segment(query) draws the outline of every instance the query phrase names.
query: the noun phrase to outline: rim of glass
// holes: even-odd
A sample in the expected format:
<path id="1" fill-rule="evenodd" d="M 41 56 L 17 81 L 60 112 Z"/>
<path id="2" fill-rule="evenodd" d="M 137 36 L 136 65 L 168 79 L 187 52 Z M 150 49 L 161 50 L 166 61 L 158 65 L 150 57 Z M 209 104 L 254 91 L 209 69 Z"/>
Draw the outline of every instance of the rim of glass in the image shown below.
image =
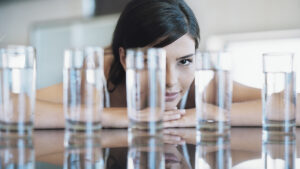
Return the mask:
<path id="1" fill-rule="evenodd" d="M 198 53 L 231 53 L 231 51 L 225 50 L 206 50 L 196 49 L 195 54 Z"/>
<path id="2" fill-rule="evenodd" d="M 166 50 L 164 48 L 160 48 L 150 47 L 149 48 L 143 47 L 137 47 L 135 48 L 130 48 L 126 49 L 126 52 L 141 52 L 146 53 L 150 50 Z"/>
<path id="3" fill-rule="evenodd" d="M 265 56 L 286 56 L 290 55 L 290 56 L 294 57 L 295 53 L 291 52 L 266 52 L 262 54 L 263 58 Z"/>
<path id="4" fill-rule="evenodd" d="M 1 48 L 1 51 L 7 53 L 18 53 L 33 52 L 31 53 L 35 52 L 35 48 L 33 46 L 19 45 L 8 45 L 7 47 Z"/>
<path id="5" fill-rule="evenodd" d="M 75 47 L 67 48 L 63 51 L 68 52 L 66 51 L 74 52 L 81 51 L 82 52 L 86 52 L 88 50 L 92 50 L 90 49 L 97 50 L 101 50 L 99 51 L 104 52 L 104 49 L 102 47 L 98 46 L 88 46 L 84 47 Z"/>

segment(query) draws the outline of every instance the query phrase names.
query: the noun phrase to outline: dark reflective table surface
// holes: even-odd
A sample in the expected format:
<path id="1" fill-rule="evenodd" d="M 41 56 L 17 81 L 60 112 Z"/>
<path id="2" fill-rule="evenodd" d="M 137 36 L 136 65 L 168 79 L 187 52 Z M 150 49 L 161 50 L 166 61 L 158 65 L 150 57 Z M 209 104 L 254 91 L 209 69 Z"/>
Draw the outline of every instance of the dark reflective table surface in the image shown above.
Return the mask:
<path id="1" fill-rule="evenodd" d="M 105 129 L 90 136 L 80 133 L 70 133 L 63 130 L 36 130 L 31 138 L 1 138 L 0 143 L 0 167 L 4 169 L 20 168 L 25 169 L 58 169 L 62 168 L 69 169 L 85 168 L 90 169 L 100 169 L 104 168 L 109 169 L 158 169 L 162 168 L 179 169 L 226 169 L 230 168 L 237 169 L 295 169 L 300 168 L 299 159 L 299 152 L 300 148 L 297 148 L 297 144 L 300 140 L 296 137 L 287 136 L 275 140 L 262 138 L 262 128 L 232 128 L 229 137 L 220 137 L 213 140 L 208 140 L 199 136 L 194 128 L 178 128 L 176 129 L 167 129 L 154 135 L 139 131 L 134 131 L 128 132 L 127 129 Z M 296 136 L 300 133 L 300 129 L 297 129 L 295 135 Z"/>

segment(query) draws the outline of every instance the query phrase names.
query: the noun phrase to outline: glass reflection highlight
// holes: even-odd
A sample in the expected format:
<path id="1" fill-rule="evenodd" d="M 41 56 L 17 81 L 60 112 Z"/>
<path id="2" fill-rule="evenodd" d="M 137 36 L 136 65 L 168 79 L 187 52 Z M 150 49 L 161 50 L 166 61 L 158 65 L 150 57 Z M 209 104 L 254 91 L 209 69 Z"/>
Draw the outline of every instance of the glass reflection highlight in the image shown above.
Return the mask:
<path id="1" fill-rule="evenodd" d="M 92 135 L 88 135 L 84 133 L 78 133 L 66 132 L 65 135 L 65 146 L 64 165 L 64 169 L 97 169 L 104 169 L 104 163 L 102 151 L 101 146 L 101 134 L 100 132 L 96 132 Z"/>
<path id="2" fill-rule="evenodd" d="M 295 169 L 296 153 L 296 145 L 295 136 L 285 136 L 279 139 L 277 138 L 272 138 L 264 139 L 262 145 L 262 157 L 264 169 Z"/>
<path id="3" fill-rule="evenodd" d="M 133 130 L 129 131 L 128 136 L 129 148 L 127 158 L 127 169 L 165 169 L 165 159 L 164 155 L 163 136 L 162 131 L 160 131 L 153 135 L 151 135 L 146 131 L 136 130 Z"/>
<path id="4" fill-rule="evenodd" d="M 0 168 L 3 169 L 34 169 L 35 167 L 35 157 L 33 144 L 32 139 L 31 137 L 22 137 L 24 138 L 18 137 L 0 137 Z"/>
<path id="5" fill-rule="evenodd" d="M 227 134 L 227 136 L 222 137 L 218 137 L 214 140 L 210 140 L 201 135 L 199 131 L 197 134 L 197 143 L 195 157 L 195 169 L 231 169 L 232 167 L 232 163 L 229 134 Z"/>

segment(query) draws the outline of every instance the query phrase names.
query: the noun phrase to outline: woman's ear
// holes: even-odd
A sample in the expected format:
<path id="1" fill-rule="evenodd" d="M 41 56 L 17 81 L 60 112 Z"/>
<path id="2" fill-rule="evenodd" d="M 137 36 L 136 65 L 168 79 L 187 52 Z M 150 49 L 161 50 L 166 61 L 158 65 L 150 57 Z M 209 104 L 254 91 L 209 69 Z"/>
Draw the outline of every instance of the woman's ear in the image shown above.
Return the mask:
<path id="1" fill-rule="evenodd" d="M 126 58 L 125 49 L 122 47 L 120 47 L 119 50 L 120 62 L 122 66 L 124 69 L 125 71 L 126 69 Z"/>

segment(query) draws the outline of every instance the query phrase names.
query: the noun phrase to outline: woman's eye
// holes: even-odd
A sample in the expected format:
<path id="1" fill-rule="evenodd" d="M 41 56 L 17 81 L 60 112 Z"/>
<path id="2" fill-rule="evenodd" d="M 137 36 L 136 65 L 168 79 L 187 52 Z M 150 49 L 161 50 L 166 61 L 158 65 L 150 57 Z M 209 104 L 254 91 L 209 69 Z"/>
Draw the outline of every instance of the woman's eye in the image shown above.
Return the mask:
<path id="1" fill-rule="evenodd" d="M 192 59 L 183 59 L 178 62 L 182 65 L 190 65 L 188 64 L 192 63 Z"/>

